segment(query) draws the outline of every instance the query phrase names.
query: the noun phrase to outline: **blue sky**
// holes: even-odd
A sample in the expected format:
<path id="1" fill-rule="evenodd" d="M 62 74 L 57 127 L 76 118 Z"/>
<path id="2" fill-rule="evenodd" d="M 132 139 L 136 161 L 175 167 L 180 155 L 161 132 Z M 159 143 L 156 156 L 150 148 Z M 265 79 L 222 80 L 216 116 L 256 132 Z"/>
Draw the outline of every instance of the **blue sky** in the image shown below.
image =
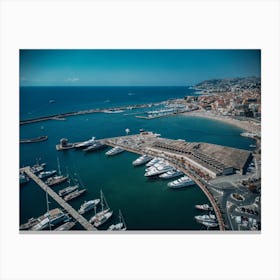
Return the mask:
<path id="1" fill-rule="evenodd" d="M 260 76 L 261 66 L 260 50 L 20 50 L 20 86 L 53 86 L 60 85 L 64 86 L 95 85 L 124 85 L 131 86 L 142 85 L 162 86 L 169 85 L 177 86 L 191 85 L 206 79 L 239 77 L 252 76 Z"/>

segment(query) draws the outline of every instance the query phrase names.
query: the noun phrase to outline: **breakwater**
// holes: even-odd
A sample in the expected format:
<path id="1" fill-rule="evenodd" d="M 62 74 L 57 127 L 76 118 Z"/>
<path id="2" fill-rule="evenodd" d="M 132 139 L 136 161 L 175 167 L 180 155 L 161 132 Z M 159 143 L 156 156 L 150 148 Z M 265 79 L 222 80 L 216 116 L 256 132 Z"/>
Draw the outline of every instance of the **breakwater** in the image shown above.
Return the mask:
<path id="1" fill-rule="evenodd" d="M 20 121 L 20 125 L 25 125 L 27 124 L 39 122 L 51 120 L 63 120 L 67 117 L 72 116 L 89 114 L 100 113 L 108 113 L 109 111 L 112 113 L 115 111 L 130 110 L 144 108 L 152 107 L 153 106 L 157 106 L 163 103 L 164 102 L 160 102 L 158 103 L 151 103 L 139 104 L 123 106 L 118 107 L 106 108 L 100 108 L 85 110 L 68 112 L 66 113 L 57 114 L 46 116 L 29 119 Z"/>

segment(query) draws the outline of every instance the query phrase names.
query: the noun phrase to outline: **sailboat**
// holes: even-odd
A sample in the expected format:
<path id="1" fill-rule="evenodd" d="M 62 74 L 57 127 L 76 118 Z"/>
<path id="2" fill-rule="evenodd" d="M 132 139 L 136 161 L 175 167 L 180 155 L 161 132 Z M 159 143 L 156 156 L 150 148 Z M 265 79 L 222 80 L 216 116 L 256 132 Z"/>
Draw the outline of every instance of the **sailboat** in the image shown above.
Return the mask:
<path id="1" fill-rule="evenodd" d="M 58 164 L 58 173 L 59 175 L 51 177 L 47 179 L 46 183 L 48 186 L 52 186 L 60 184 L 64 182 L 68 179 L 68 176 L 65 176 L 61 175 L 60 165 L 59 160 L 59 158 L 57 158 Z"/>
<path id="2" fill-rule="evenodd" d="M 90 218 L 89 222 L 94 224 L 95 227 L 98 227 L 103 224 L 112 216 L 113 212 L 114 211 L 110 211 L 110 208 L 109 208 L 103 193 L 101 189 L 100 193 L 101 203 L 101 211 L 97 213 L 96 212 L 96 205 L 94 208 L 95 214 L 94 216 Z"/>
<path id="3" fill-rule="evenodd" d="M 122 215 L 121 210 L 119 210 L 119 223 L 115 224 L 111 224 L 113 225 L 109 226 L 108 231 L 117 231 L 115 230 L 121 231 L 125 231 L 127 229 L 124 219 Z"/>

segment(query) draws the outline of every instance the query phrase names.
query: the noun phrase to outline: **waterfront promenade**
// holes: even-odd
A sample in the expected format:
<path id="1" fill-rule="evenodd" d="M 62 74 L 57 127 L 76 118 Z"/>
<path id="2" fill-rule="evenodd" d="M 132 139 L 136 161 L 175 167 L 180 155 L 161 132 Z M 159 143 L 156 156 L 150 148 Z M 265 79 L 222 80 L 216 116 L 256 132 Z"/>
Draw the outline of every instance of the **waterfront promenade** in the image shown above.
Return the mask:
<path id="1" fill-rule="evenodd" d="M 71 206 L 66 202 L 55 192 L 49 187 L 32 172 L 29 166 L 26 167 L 22 168 L 21 167 L 20 171 L 23 172 L 34 181 L 37 185 L 41 187 L 43 191 L 45 191 L 62 207 L 77 221 L 79 222 L 82 227 L 86 230 L 91 231 L 98 230 L 81 215 Z"/>

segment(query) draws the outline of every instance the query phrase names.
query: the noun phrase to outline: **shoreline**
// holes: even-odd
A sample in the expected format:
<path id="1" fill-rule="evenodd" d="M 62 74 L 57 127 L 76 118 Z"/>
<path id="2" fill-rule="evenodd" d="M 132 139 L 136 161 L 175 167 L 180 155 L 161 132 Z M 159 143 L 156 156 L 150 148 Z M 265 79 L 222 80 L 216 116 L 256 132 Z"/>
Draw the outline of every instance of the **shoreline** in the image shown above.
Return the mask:
<path id="1" fill-rule="evenodd" d="M 200 111 L 194 111 L 182 113 L 181 115 L 187 116 L 191 116 L 205 118 L 219 121 L 235 126 L 244 130 L 247 132 L 254 133 L 260 133 L 261 131 L 261 125 L 257 125 L 256 123 L 247 120 L 243 121 L 231 118 L 226 116 L 222 116 L 214 115 L 214 114 L 207 111 L 208 112 L 203 112 L 199 110 Z"/>

